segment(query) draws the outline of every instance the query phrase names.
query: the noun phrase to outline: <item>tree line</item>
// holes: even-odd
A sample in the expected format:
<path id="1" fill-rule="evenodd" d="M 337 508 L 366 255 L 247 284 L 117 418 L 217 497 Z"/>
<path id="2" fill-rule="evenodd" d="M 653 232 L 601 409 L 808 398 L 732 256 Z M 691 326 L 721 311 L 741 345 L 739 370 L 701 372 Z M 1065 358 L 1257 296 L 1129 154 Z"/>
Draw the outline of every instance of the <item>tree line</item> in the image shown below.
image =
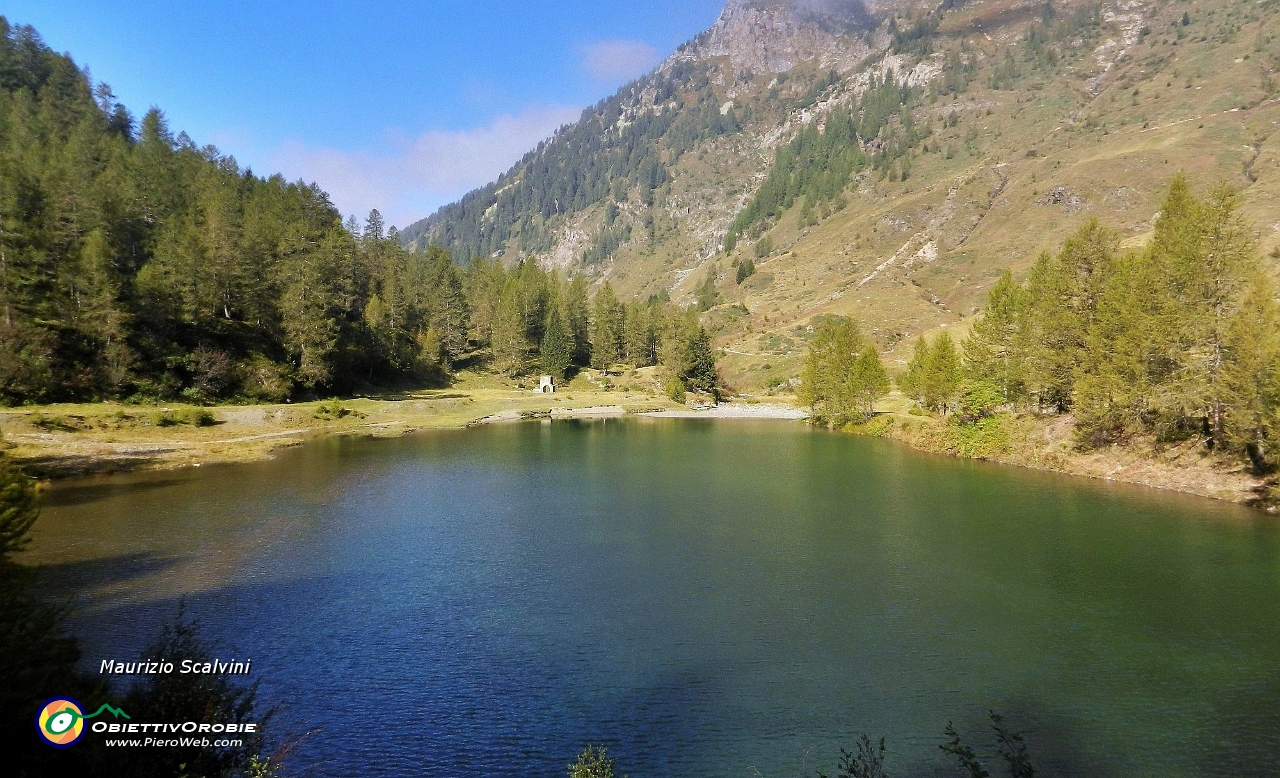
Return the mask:
<path id="1" fill-rule="evenodd" d="M 350 393 L 367 387 L 440 383 L 460 360 L 491 347 L 496 367 L 509 375 L 544 364 L 558 376 L 578 366 L 628 363 L 672 365 L 690 388 L 714 385 L 701 364 L 710 350 L 689 357 L 688 348 L 707 346 L 693 321 L 665 302 L 622 304 L 608 290 L 600 304 L 588 305 L 585 281 L 566 282 L 523 262 L 510 270 L 482 259 L 460 268 L 447 250 L 435 246 L 411 253 L 375 210 L 363 225 L 343 220 L 324 192 L 312 185 L 256 176 L 210 146 L 199 147 L 184 134 L 173 135 L 158 109 L 136 121 L 103 84 L 95 87 L 69 57 L 51 52 L 31 27 L 12 27 L 0 17 L 0 403 L 109 399 L 280 400 L 299 395 Z M 563 331 L 571 333 L 566 357 Z"/>
<path id="2" fill-rule="evenodd" d="M 616 366 L 646 367 L 660 365 L 683 390 L 715 393 L 718 385 L 713 348 L 709 334 L 701 324 L 696 309 L 681 309 L 663 295 L 655 295 L 644 301 L 621 301 L 607 280 L 592 296 L 585 278 L 579 274 L 567 279 L 558 272 L 545 270 L 533 259 L 508 267 L 497 261 L 474 260 L 464 275 L 464 293 L 472 312 L 472 343 L 489 348 L 492 370 L 512 376 L 536 370 L 562 379 L 590 366 L 606 374 Z"/>
<path id="3" fill-rule="evenodd" d="M 1271 472 L 1278 462 L 1274 442 L 1280 431 L 1280 312 L 1274 283 L 1262 265 L 1252 232 L 1241 216 L 1239 196 L 1231 187 L 1220 187 L 1199 198 L 1181 174 L 1170 185 L 1149 243 L 1143 250 L 1122 250 L 1119 235 L 1093 219 L 1072 235 L 1057 254 L 1043 253 L 1022 285 L 1006 272 L 989 294 L 988 304 L 966 339 L 958 346 L 945 332 L 929 342 L 922 338 L 899 385 L 923 406 L 944 414 L 963 407 L 979 417 L 1004 408 L 1074 416 L 1077 442 L 1083 449 L 1124 443 L 1142 435 L 1162 443 L 1190 441 L 1245 462 L 1259 473 Z"/>
<path id="4" fill-rule="evenodd" d="M 1178 175 L 1170 185 L 1149 243 L 1142 250 L 1122 250 L 1120 235 L 1092 219 L 1069 237 L 1057 253 L 1041 253 L 1021 285 L 1006 271 L 989 293 L 988 302 L 966 337 L 959 342 L 946 332 L 917 340 L 911 360 L 896 381 L 900 390 L 925 410 L 971 424 L 1002 410 L 1074 416 L 1076 443 L 1084 449 L 1127 443 L 1141 437 L 1163 444 L 1189 441 L 1247 464 L 1258 474 L 1273 472 L 1280 460 L 1275 441 L 1280 435 L 1280 311 L 1275 284 L 1261 262 L 1253 234 L 1241 216 L 1239 194 L 1225 185 L 1197 198 L 1185 176 Z M 874 403 L 890 391 L 875 348 L 864 343 L 854 321 L 830 316 L 816 324 L 802 378 L 800 396 L 818 418 L 837 423 L 869 418 Z"/>

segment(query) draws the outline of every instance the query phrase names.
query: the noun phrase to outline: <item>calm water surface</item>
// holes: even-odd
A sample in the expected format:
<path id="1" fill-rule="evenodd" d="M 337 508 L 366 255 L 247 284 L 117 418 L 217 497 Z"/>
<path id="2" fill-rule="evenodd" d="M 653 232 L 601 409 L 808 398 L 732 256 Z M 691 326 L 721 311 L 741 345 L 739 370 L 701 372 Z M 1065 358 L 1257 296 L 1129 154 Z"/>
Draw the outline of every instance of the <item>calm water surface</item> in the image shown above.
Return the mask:
<path id="1" fill-rule="evenodd" d="M 1246 509 L 1147 490 L 922 455 L 889 443 L 815 432 L 799 424 L 759 421 L 614 420 L 511 425 L 383 440 L 333 439 L 293 450 L 273 462 L 63 484 L 51 491 L 31 557 L 46 564 L 53 589 L 79 593 L 73 624 L 92 668 L 104 658 L 133 659 L 182 596 L 218 642 L 220 658 L 251 658 L 265 701 L 286 703 L 276 731 L 315 731 L 294 762 L 317 776 L 558 776 L 586 742 L 604 743 L 630 776 L 814 776 L 861 732 L 888 736 L 894 776 L 939 775 L 941 733 L 950 719 L 982 743 L 985 711 L 996 708 L 1025 732 L 1046 775 L 1271 777 L 1280 768 L 1280 524 Z"/>

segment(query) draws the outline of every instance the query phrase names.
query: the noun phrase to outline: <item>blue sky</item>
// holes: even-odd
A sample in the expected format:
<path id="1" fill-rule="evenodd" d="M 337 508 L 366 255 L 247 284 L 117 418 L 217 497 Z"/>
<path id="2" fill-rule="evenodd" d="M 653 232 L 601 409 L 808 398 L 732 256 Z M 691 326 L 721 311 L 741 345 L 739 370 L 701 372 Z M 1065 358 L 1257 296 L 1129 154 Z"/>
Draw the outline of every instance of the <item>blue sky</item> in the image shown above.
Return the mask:
<path id="1" fill-rule="evenodd" d="M 193 0 L 188 2 L 9 0 L 1 11 L 12 23 L 33 24 L 53 49 L 68 52 L 99 81 L 105 81 L 137 117 L 153 104 L 164 110 L 174 131 L 184 130 L 199 144 L 212 143 L 261 175 L 275 172 L 320 183 L 344 213 L 363 215 L 374 206 L 401 227 L 493 178 L 562 123 L 576 119 L 581 110 L 652 66 L 714 21 L 724 0 L 644 0 L 635 3 L 594 0 L 438 0 L 418 3 L 256 2 Z"/>

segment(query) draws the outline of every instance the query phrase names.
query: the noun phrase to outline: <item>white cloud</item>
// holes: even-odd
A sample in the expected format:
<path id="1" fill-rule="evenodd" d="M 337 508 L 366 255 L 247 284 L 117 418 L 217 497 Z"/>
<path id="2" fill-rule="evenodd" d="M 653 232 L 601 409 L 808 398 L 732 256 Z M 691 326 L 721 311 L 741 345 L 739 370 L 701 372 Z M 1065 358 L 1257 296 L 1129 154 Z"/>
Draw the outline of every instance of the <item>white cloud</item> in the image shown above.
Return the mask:
<path id="1" fill-rule="evenodd" d="M 590 76 L 598 81 L 609 82 L 628 81 L 644 74 L 660 63 L 662 56 L 654 47 L 642 41 L 635 41 L 615 39 L 601 41 L 583 46 L 580 52 L 582 69 Z"/>
<path id="2" fill-rule="evenodd" d="M 354 214 L 361 219 L 373 208 L 379 209 L 387 223 L 405 227 L 477 187 L 493 180 L 559 127 L 578 118 L 582 109 L 562 106 L 528 108 L 517 115 L 503 115 L 485 127 L 456 131 L 434 130 L 413 138 L 400 131 L 388 132 L 383 149 L 350 151 L 310 146 L 298 141 L 288 141 L 269 156 L 270 169 L 281 171 L 289 180 L 300 179 L 320 185 L 343 214 Z"/>

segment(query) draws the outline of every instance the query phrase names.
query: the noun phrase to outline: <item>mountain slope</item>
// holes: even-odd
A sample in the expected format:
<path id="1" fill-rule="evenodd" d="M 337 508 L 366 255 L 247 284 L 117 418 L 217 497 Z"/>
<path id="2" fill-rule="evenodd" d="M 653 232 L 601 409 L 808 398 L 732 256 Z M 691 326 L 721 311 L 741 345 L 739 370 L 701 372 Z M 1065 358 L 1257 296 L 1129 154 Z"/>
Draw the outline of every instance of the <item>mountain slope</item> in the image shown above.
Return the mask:
<path id="1" fill-rule="evenodd" d="M 705 316 L 725 351 L 724 365 L 733 384 L 755 390 L 794 378 L 812 317 L 830 313 L 852 315 L 898 360 L 897 345 L 925 330 L 965 325 L 1002 269 L 1020 271 L 1087 219 L 1095 216 L 1137 242 L 1149 231 L 1163 187 L 1177 170 L 1186 170 L 1200 189 L 1225 181 L 1239 186 L 1266 253 L 1278 243 L 1276 66 L 1280 63 L 1280 4 L 1269 2 L 1035 2 L 995 0 L 861 4 L 734 0 L 712 29 L 685 45 L 659 69 L 590 110 L 499 180 L 405 231 L 419 245 L 440 242 L 461 258 L 478 255 L 536 256 L 543 264 L 589 274 L 635 296 L 667 293 L 680 302 L 721 300 Z M 749 258 L 757 271 L 739 284 L 735 266 Z M 873 98 L 897 89 L 897 106 Z"/>

